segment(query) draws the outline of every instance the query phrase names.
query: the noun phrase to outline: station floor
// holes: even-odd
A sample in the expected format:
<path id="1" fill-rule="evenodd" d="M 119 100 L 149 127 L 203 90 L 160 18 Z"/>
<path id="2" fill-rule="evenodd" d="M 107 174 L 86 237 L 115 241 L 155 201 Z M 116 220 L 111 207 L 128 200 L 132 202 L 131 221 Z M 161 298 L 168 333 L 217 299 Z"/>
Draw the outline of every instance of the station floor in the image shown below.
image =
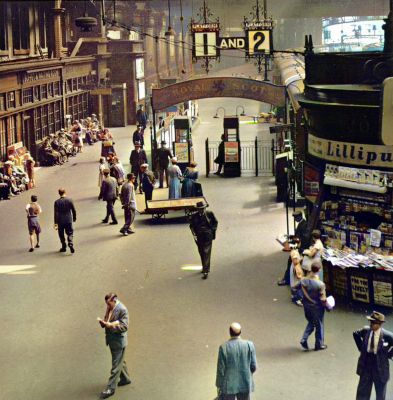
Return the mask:
<path id="1" fill-rule="evenodd" d="M 117 390 L 114 399 L 159 400 L 212 400 L 216 396 L 215 377 L 218 346 L 228 338 L 229 323 L 239 321 L 243 328 L 243 337 L 255 341 L 259 367 L 255 379 L 254 400 L 306 399 L 333 400 L 354 399 L 358 379 L 355 373 L 358 354 L 351 333 L 366 324 L 365 315 L 369 310 L 342 305 L 325 317 L 327 351 L 303 353 L 298 343 L 306 323 L 302 308 L 291 305 L 288 288 L 278 287 L 275 280 L 283 274 L 288 254 L 283 252 L 274 238 L 285 231 L 285 208 L 275 202 L 274 178 L 247 177 L 227 179 L 214 176 L 201 179 L 205 195 L 219 222 L 216 240 L 213 245 L 211 274 L 205 282 L 193 267 L 200 265 L 198 253 L 188 226 L 180 214 L 171 214 L 161 223 L 152 223 L 149 216 L 137 215 L 135 226 L 136 234 L 124 237 L 119 234 L 119 226 L 102 226 L 106 205 L 98 200 L 97 174 L 100 146 L 96 144 L 62 166 L 42 168 L 37 171 L 37 188 L 0 204 L 0 305 L 1 336 L 0 345 L 0 400 L 36 400 L 95 399 L 106 384 L 110 368 L 110 353 L 96 318 L 105 313 L 104 294 L 114 290 L 130 312 L 129 343 L 126 356 L 133 384 Z M 211 119 L 217 107 L 223 106 L 229 110 L 239 104 L 258 109 L 258 103 L 228 99 L 200 100 L 200 125 L 193 133 L 197 159 L 203 172 L 204 161 L 203 144 L 207 135 L 216 140 L 220 138 L 222 119 Z M 62 185 L 75 203 L 78 215 L 75 227 L 75 254 L 59 253 L 60 244 L 53 226 L 53 204 Z M 24 208 L 31 194 L 37 194 L 43 210 L 41 248 L 30 254 Z M 113 129 L 117 150 L 127 168 L 133 127 Z M 244 136 L 267 135 L 266 126 L 251 125 L 244 129 Z M 166 190 L 156 190 L 154 197 L 166 197 Z M 123 221 L 119 204 L 115 207 L 119 222 Z M 393 329 L 393 318 L 388 316 L 387 329 Z M 388 399 L 393 393 L 392 383 L 388 384 Z M 138 195 L 139 208 L 143 205 L 142 197 Z"/>

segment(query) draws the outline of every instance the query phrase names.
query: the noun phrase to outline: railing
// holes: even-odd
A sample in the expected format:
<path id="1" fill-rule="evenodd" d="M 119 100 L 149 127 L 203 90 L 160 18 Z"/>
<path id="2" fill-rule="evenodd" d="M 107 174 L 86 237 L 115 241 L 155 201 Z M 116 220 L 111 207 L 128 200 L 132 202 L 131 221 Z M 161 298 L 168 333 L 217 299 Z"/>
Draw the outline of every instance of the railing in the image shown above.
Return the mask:
<path id="1" fill-rule="evenodd" d="M 241 141 L 241 158 L 241 174 L 247 176 L 273 176 L 275 171 L 275 156 L 280 152 L 275 140 L 258 140 L 256 137 L 254 141 Z M 221 141 L 211 141 L 207 138 L 205 142 L 206 166 L 206 176 L 217 171 L 218 165 L 214 161 L 218 155 L 218 147 Z"/>

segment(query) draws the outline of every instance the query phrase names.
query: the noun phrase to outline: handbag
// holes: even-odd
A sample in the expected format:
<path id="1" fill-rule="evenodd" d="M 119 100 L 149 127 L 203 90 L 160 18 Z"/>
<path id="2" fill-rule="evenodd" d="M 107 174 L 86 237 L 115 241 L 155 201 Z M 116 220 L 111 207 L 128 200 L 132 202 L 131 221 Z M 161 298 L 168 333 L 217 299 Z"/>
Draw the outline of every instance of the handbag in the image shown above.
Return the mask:
<path id="1" fill-rule="evenodd" d="M 113 142 L 109 140 L 107 140 L 103 142 L 103 146 L 105 147 L 109 147 L 113 146 Z"/>

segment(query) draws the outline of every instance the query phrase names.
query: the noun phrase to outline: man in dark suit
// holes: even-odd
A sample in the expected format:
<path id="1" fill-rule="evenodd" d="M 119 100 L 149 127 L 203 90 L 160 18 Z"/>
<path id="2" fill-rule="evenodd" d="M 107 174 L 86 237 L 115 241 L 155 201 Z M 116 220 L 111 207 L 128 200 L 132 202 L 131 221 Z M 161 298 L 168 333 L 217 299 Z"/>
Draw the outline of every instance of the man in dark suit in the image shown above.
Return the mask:
<path id="1" fill-rule="evenodd" d="M 357 367 L 357 373 L 360 377 L 356 396 L 356 400 L 370 400 L 373 383 L 376 391 L 376 400 L 386 400 L 386 389 L 387 383 L 390 377 L 389 370 L 389 360 L 393 355 L 393 333 L 382 328 L 382 325 L 385 321 L 385 316 L 381 313 L 374 311 L 371 315 L 366 317 L 370 322 L 370 327 L 365 327 L 354 332 L 353 336 L 360 354 Z"/>
<path id="2" fill-rule="evenodd" d="M 98 319 L 99 322 L 102 328 L 105 328 L 106 340 L 106 344 L 110 349 L 112 357 L 112 365 L 110 377 L 108 381 L 107 388 L 101 393 L 100 398 L 105 399 L 111 396 L 115 393 L 116 386 L 124 386 L 132 383 L 128 371 L 125 359 L 125 352 L 127 344 L 128 344 L 127 335 L 129 320 L 127 308 L 119 301 L 117 295 L 114 293 L 110 293 L 105 296 L 105 301 L 107 305 L 107 309 L 104 319 Z"/>
<path id="3" fill-rule="evenodd" d="M 141 146 L 142 149 L 144 145 L 144 133 L 142 129 L 142 126 L 138 125 L 137 124 L 137 129 L 134 131 L 133 136 L 133 141 L 134 145 L 138 142 Z"/>
<path id="4" fill-rule="evenodd" d="M 136 119 L 139 125 L 141 125 L 143 131 L 144 131 L 147 125 L 148 118 L 148 114 L 144 111 L 144 109 L 143 105 L 139 105 L 139 107 L 136 113 Z"/>
<path id="5" fill-rule="evenodd" d="M 64 188 L 60 188 L 58 191 L 60 198 L 55 201 L 54 206 L 54 226 L 58 233 L 62 246 L 59 252 L 66 252 L 66 242 L 64 232 L 67 236 L 68 245 L 72 254 L 75 252 L 73 241 L 73 227 L 72 223 L 76 221 L 76 211 L 72 199 L 66 197 L 66 192 Z"/>
<path id="6" fill-rule="evenodd" d="M 166 143 L 165 141 L 161 141 L 161 146 L 157 151 L 157 160 L 159 171 L 159 188 L 163 188 L 164 173 L 165 174 L 166 184 L 168 188 L 168 182 L 168 170 L 169 160 L 172 159 L 172 154 L 170 150 L 166 147 Z"/>
<path id="7" fill-rule="evenodd" d="M 138 176 L 139 178 L 139 192 L 142 193 L 142 184 L 141 186 L 142 173 L 141 168 L 140 168 L 142 164 L 147 163 L 147 157 L 145 152 L 142 148 L 141 150 L 141 145 L 139 142 L 135 142 L 135 149 L 131 151 L 130 158 L 129 160 L 131 165 L 131 171 L 135 176 L 135 180 L 134 184 L 135 190 L 137 189 L 138 185 Z"/>
<path id="8" fill-rule="evenodd" d="M 141 165 L 141 169 L 142 175 L 141 183 L 145 197 L 145 202 L 146 208 L 147 210 L 148 206 L 147 202 L 152 199 L 155 182 L 155 178 L 153 172 L 152 172 L 148 169 L 148 165 L 149 164 L 145 163 Z"/>
<path id="9" fill-rule="evenodd" d="M 113 221 L 109 224 L 114 225 L 118 224 L 114 211 L 114 205 L 116 201 L 118 194 L 118 186 L 117 181 L 114 177 L 110 176 L 109 177 L 110 171 L 109 169 L 103 169 L 104 178 L 101 185 L 101 190 L 98 199 L 101 200 L 101 199 L 107 203 L 106 210 L 106 217 L 101 221 L 104 223 L 108 223 L 110 216 Z"/>
<path id="10" fill-rule="evenodd" d="M 197 212 L 191 215 L 190 222 L 190 228 L 196 242 L 201 259 L 202 265 L 202 272 L 203 274 L 202 279 L 207 279 L 210 269 L 210 262 L 212 246 L 212 241 L 215 239 L 218 222 L 213 213 L 214 212 L 206 211 L 207 204 L 201 201 L 196 204 Z"/>

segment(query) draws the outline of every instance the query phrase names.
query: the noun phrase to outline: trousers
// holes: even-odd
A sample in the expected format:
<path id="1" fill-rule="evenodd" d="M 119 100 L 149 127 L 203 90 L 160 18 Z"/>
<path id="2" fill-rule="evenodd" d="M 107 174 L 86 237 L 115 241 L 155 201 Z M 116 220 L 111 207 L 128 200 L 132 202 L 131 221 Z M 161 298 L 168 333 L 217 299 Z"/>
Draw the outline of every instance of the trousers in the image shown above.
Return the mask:
<path id="1" fill-rule="evenodd" d="M 159 170 L 159 187 L 162 188 L 163 188 L 164 176 L 165 173 L 165 179 L 167 187 L 169 187 L 168 178 L 168 168 L 160 167 Z"/>
<path id="2" fill-rule="evenodd" d="M 146 208 L 147 210 L 148 206 L 147 202 L 148 200 L 152 200 L 152 195 L 153 191 L 146 191 L 144 192 L 145 196 L 145 202 Z"/>
<path id="3" fill-rule="evenodd" d="M 301 340 L 305 343 L 315 328 L 315 348 L 321 347 L 324 343 L 324 326 L 323 322 L 324 314 L 324 308 L 317 306 L 310 306 L 304 303 L 304 311 L 306 319 L 308 322 Z"/>
<path id="4" fill-rule="evenodd" d="M 124 208 L 124 216 L 125 222 L 123 228 L 121 229 L 125 231 L 129 230 L 134 220 L 135 216 L 135 210 L 132 209 L 129 205 L 125 205 Z"/>
<path id="5" fill-rule="evenodd" d="M 376 400 L 386 400 L 386 392 L 387 382 L 382 382 L 379 378 L 377 370 L 376 357 L 374 354 L 367 354 L 367 367 L 365 371 L 360 375 L 356 396 L 356 400 L 370 400 L 372 388 L 373 384 L 374 384 L 376 395 Z"/>
<path id="6" fill-rule="evenodd" d="M 240 393 L 236 394 L 221 394 L 218 400 L 250 400 L 251 398 L 250 393 Z"/>
<path id="7" fill-rule="evenodd" d="M 125 359 L 125 353 L 126 347 L 120 348 L 117 346 L 110 347 L 112 358 L 112 366 L 109 381 L 108 379 L 107 389 L 115 390 L 119 377 L 121 381 L 131 381 L 128 371 Z"/>
<path id="8" fill-rule="evenodd" d="M 114 205 L 116 200 L 107 200 L 106 203 L 106 215 L 105 220 L 108 221 L 109 219 L 110 216 L 113 222 L 117 222 L 117 220 L 114 211 Z"/>
<path id="9" fill-rule="evenodd" d="M 202 264 L 202 272 L 205 273 L 209 273 L 210 271 L 210 264 L 212 245 L 212 241 L 202 242 L 198 241 L 197 243 L 198 251 L 200 255 Z"/>
<path id="10" fill-rule="evenodd" d="M 66 245 L 65 232 L 67 236 L 68 245 L 71 249 L 73 246 L 73 228 L 72 223 L 69 223 L 65 224 L 59 224 L 58 227 L 58 235 L 60 239 L 63 248 L 66 248 Z"/>

